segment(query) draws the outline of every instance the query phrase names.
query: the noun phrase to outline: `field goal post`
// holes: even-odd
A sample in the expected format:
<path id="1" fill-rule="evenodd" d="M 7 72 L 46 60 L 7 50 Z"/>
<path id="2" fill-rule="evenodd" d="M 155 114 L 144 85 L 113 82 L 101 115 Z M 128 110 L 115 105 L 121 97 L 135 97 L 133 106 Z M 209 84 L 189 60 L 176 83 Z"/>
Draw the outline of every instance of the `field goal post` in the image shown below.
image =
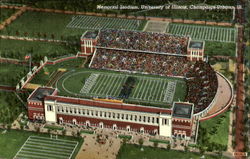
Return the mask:
<path id="1" fill-rule="evenodd" d="M 50 139 L 56 139 L 57 140 L 58 139 L 58 135 L 56 134 L 50 134 Z"/>

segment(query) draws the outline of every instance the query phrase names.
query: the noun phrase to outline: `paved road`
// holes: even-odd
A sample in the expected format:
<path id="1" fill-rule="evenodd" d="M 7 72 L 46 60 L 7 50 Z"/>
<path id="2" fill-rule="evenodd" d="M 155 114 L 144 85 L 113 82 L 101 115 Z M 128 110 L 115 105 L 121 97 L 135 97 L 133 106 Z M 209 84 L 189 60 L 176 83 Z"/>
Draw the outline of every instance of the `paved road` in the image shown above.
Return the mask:
<path id="1" fill-rule="evenodd" d="M 244 130 L 244 44 L 243 40 L 244 32 L 244 28 L 240 26 L 238 29 L 238 33 L 237 50 L 237 77 L 236 75 L 237 80 L 237 84 L 236 93 L 237 94 L 236 99 L 236 104 L 238 108 L 237 107 L 236 116 L 236 131 L 235 138 L 236 144 L 235 151 L 238 152 L 244 152 L 245 150 L 245 142 L 243 134 Z M 243 24 L 244 22 L 244 12 L 243 10 L 239 10 L 238 14 L 237 19 L 240 24 Z M 237 156 L 234 158 L 239 159 L 243 159 L 247 157 L 244 157 Z M 242 4 L 244 3 L 243 0 L 241 0 Z"/>

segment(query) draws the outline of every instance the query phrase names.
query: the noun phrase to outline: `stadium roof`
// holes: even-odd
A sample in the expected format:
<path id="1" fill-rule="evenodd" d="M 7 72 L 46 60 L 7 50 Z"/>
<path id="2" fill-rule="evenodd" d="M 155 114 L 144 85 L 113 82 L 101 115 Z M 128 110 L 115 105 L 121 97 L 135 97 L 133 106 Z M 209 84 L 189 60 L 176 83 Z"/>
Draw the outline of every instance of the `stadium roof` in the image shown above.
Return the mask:
<path id="1" fill-rule="evenodd" d="M 97 38 L 95 37 L 97 37 L 99 32 L 96 30 L 94 31 L 86 31 L 85 34 L 83 34 L 82 38 L 95 39 Z"/>
<path id="2" fill-rule="evenodd" d="M 28 100 L 43 101 L 43 99 L 47 96 L 52 95 L 55 91 L 57 89 L 51 88 L 40 87 L 34 91 L 31 95 Z"/>
<path id="3" fill-rule="evenodd" d="M 173 115 L 171 116 L 179 118 L 185 118 L 190 119 L 192 117 L 193 109 L 193 104 L 191 103 L 174 103 L 173 110 Z"/>
<path id="4" fill-rule="evenodd" d="M 189 47 L 190 48 L 199 49 L 203 49 L 204 47 L 204 41 L 190 41 L 188 48 Z"/>

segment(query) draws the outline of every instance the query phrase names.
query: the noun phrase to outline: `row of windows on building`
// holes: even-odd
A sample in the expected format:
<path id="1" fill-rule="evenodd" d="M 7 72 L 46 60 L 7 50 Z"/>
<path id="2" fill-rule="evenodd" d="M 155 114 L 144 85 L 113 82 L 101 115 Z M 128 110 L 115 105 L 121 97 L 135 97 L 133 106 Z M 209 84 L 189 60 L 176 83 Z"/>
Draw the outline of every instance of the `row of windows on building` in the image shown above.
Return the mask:
<path id="1" fill-rule="evenodd" d="M 98 123 L 90 123 L 90 121 L 88 120 L 84 122 L 78 121 L 76 119 L 70 120 L 64 120 L 61 116 L 59 119 L 59 123 L 61 124 L 66 123 L 70 123 L 74 125 L 83 125 L 89 127 L 97 127 L 103 129 L 103 128 L 107 128 L 115 130 L 120 130 L 129 131 L 129 132 L 131 131 L 143 133 L 156 134 L 158 134 L 158 129 L 150 130 L 144 129 L 144 127 L 138 128 L 140 129 L 132 128 L 131 129 L 130 125 L 125 126 L 127 127 L 119 127 L 115 124 L 114 123 L 111 127 L 111 125 L 106 125 L 102 122 Z"/>
<path id="2" fill-rule="evenodd" d="M 115 120 L 124 120 L 137 122 L 141 122 L 151 124 L 159 124 L 159 118 L 157 117 L 152 117 L 140 115 L 130 114 L 119 113 L 102 111 L 93 110 L 74 108 L 58 106 L 57 108 L 57 112 L 62 113 L 67 113 L 79 115 L 83 115 L 95 117 L 107 118 Z M 170 123 L 169 119 L 166 119 L 166 118 L 162 120 L 162 125 L 169 125 Z M 50 105 L 48 105 L 47 108 L 48 111 L 53 111 L 53 107 Z"/>

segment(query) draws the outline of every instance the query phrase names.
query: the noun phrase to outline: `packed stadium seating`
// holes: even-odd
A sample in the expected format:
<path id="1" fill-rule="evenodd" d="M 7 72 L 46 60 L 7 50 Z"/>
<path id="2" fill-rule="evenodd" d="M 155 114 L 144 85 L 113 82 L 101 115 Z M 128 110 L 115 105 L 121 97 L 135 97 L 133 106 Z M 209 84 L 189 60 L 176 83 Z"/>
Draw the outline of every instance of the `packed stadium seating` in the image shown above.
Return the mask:
<path id="1" fill-rule="evenodd" d="M 186 79 L 187 87 L 187 94 L 185 100 L 191 103 L 194 103 L 194 113 L 197 113 L 207 108 L 214 98 L 218 87 L 218 82 L 216 74 L 212 67 L 209 64 L 202 61 L 192 62 L 182 55 L 186 54 L 189 37 L 176 36 L 167 34 L 130 31 L 108 29 L 110 30 L 100 30 L 99 37 L 97 47 L 98 47 L 92 59 L 90 67 L 96 69 L 105 69 L 119 71 L 134 72 L 166 76 L 182 77 Z M 170 53 L 176 55 L 170 55 L 165 53 Z"/>
<path id="2" fill-rule="evenodd" d="M 186 54 L 187 44 L 188 46 L 189 37 L 180 36 L 167 34 L 158 33 L 146 32 L 141 32 L 122 30 L 114 30 L 111 29 L 107 30 L 101 30 L 100 32 L 97 46 L 107 48 L 123 49 L 130 50 L 143 51 L 154 52 L 163 53 L 182 54 Z"/>
<path id="3" fill-rule="evenodd" d="M 218 82 L 215 71 L 213 69 L 208 63 L 203 62 L 199 61 L 201 62 L 196 62 L 190 70 L 186 75 L 188 90 L 186 97 L 186 101 L 188 101 L 192 103 L 194 103 L 195 107 L 194 113 L 200 112 L 201 111 L 208 107 L 214 98 L 217 90 L 218 84 Z"/>
<path id="4" fill-rule="evenodd" d="M 99 69 L 107 69 L 121 71 L 141 72 L 146 73 L 158 75 L 169 76 L 184 76 L 189 69 L 191 65 L 191 61 L 190 63 L 186 58 L 187 57 L 175 56 L 169 56 L 161 54 L 144 53 L 138 52 L 125 51 L 108 49 L 97 49 L 96 53 L 93 59 L 92 63 L 90 67 L 92 68 Z"/>
<path id="5" fill-rule="evenodd" d="M 218 85 L 217 77 L 215 72 L 209 64 L 201 61 L 197 61 L 196 63 L 191 62 L 184 57 L 180 56 L 173 56 L 161 54 L 145 53 L 141 52 L 127 51 L 108 49 L 102 49 L 98 48 L 94 56 L 90 67 L 96 69 L 105 69 L 119 71 L 135 72 L 139 72 L 157 75 L 166 76 L 181 76 L 186 78 L 187 86 L 187 94 L 185 100 L 195 104 L 195 113 L 199 112 L 205 109 L 211 103 L 215 96 Z"/>

